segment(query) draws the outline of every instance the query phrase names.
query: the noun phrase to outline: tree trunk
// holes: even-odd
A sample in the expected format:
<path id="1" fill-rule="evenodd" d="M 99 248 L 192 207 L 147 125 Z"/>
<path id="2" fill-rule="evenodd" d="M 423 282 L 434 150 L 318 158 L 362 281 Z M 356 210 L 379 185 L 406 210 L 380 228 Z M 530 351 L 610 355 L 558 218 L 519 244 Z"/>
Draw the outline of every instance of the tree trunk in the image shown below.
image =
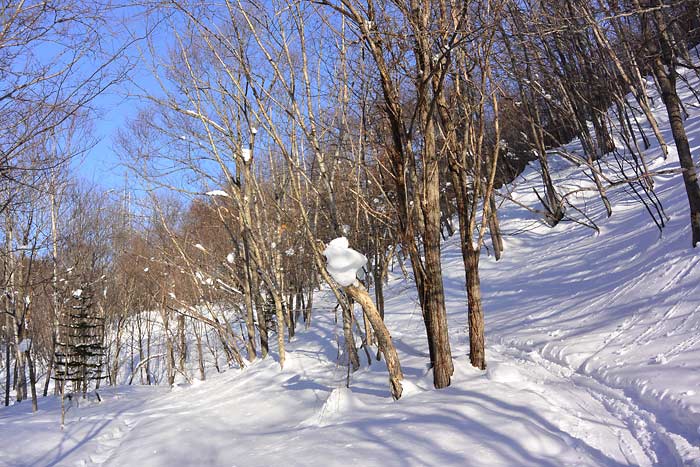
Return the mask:
<path id="1" fill-rule="evenodd" d="M 186 375 L 185 370 L 185 366 L 187 354 L 187 348 L 185 332 L 185 315 L 178 315 L 178 331 L 180 352 L 178 366 L 180 371 L 183 376 Z"/>
<path id="2" fill-rule="evenodd" d="M 357 371 L 360 367 L 360 363 L 356 345 L 352 328 L 354 318 L 352 313 L 353 305 L 352 297 L 348 302 L 348 306 L 344 306 L 341 304 L 343 323 L 343 328 L 344 338 L 348 355 L 349 363 L 351 365 L 352 371 Z"/>
<path id="3" fill-rule="evenodd" d="M 173 386 L 175 379 L 175 364 L 174 347 L 169 327 L 168 310 L 162 310 L 164 336 L 166 341 L 166 357 L 165 355 L 167 370 L 167 380 L 169 386 Z"/>
<path id="4" fill-rule="evenodd" d="M 48 363 L 46 377 L 43 390 L 43 396 L 45 397 L 47 396 L 54 364 L 56 343 L 56 336 L 54 332 L 52 335 L 52 347 L 49 356 L 49 361 Z"/>
<path id="5" fill-rule="evenodd" d="M 281 298 L 277 292 L 271 292 L 273 297 L 276 312 L 277 330 L 277 336 L 279 360 L 280 369 L 284 367 L 285 355 L 284 330 L 285 321 L 283 305 Z"/>
<path id="6" fill-rule="evenodd" d="M 501 258 L 503 249 L 504 247 L 497 214 L 497 207 L 495 201 L 495 197 L 493 194 L 489 199 L 490 207 L 489 226 L 489 230 L 491 237 L 495 257 L 497 261 Z"/>
<path id="7" fill-rule="evenodd" d="M 204 363 L 201 333 L 199 330 L 199 325 L 197 322 L 193 322 L 193 330 L 195 335 L 197 347 L 198 363 L 199 370 L 200 376 L 200 380 L 204 381 L 206 378 L 205 367 Z"/>
<path id="8" fill-rule="evenodd" d="M 145 384 L 144 375 L 144 371 L 145 371 L 144 367 L 140 363 L 148 358 L 145 354 L 143 346 L 143 337 L 142 322 L 141 313 L 137 313 L 138 338 L 139 363 L 140 369 L 139 371 L 140 375 L 141 386 Z"/>
<path id="9" fill-rule="evenodd" d="M 309 329 L 311 323 L 311 319 L 313 300 L 313 290 L 312 288 L 309 292 L 308 298 L 306 301 L 306 306 L 304 312 L 304 317 L 305 329 Z"/>
<path id="10" fill-rule="evenodd" d="M 246 261 L 245 272 L 242 283 L 243 283 L 244 298 L 246 314 L 245 322 L 246 324 L 246 347 L 248 360 L 252 362 L 257 358 L 255 344 L 255 329 L 254 320 L 253 297 L 252 298 L 253 288 L 251 284 L 253 280 L 252 276 L 251 265 L 252 261 L 250 257 L 250 251 L 246 237 L 244 235 L 244 249 Z"/>
<path id="11" fill-rule="evenodd" d="M 33 361 L 31 356 L 29 348 L 26 352 L 26 357 L 29 369 L 30 385 L 32 400 L 32 409 L 33 413 L 38 411 L 38 402 L 36 388 L 36 378 L 35 369 Z"/>
<path id="12" fill-rule="evenodd" d="M 346 292 L 356 301 L 362 306 L 363 310 L 373 327 L 381 352 L 384 354 L 389 374 L 389 380 L 392 397 L 397 400 L 401 397 L 402 391 L 402 387 L 401 383 L 403 375 L 398 356 L 390 334 L 379 314 L 366 289 L 356 281 L 357 284 L 345 287 Z"/>
<path id="13" fill-rule="evenodd" d="M 670 67 L 666 70 L 660 58 L 656 58 L 654 71 L 662 93 L 662 98 L 666 107 L 681 167 L 690 209 L 690 222 L 692 234 L 692 246 L 695 247 L 700 241 L 700 187 L 698 183 L 697 173 L 690 149 L 686 132 L 683 123 L 680 101 L 675 86 L 676 78 L 674 69 Z"/>
<path id="14" fill-rule="evenodd" d="M 425 257 L 425 273 L 423 285 L 424 307 L 424 316 L 429 337 L 429 343 L 432 347 L 434 386 L 439 389 L 450 385 L 453 368 L 449 338 L 442 277 L 440 242 L 440 221 L 438 165 L 436 160 L 427 167 L 427 178 L 425 198 L 423 209 L 425 224 L 423 240 Z"/>
<path id="15" fill-rule="evenodd" d="M 21 402 L 27 398 L 26 364 L 25 352 L 20 351 L 20 344 L 24 338 L 23 333 L 16 335 L 17 342 L 15 346 L 16 348 L 16 361 L 17 375 L 15 383 L 16 383 L 16 398 L 17 402 Z"/>
<path id="16" fill-rule="evenodd" d="M 483 370 L 486 368 L 485 356 L 484 317 L 481 296 L 479 272 L 479 251 L 469 248 L 466 257 L 467 260 L 465 265 L 468 306 L 469 336 L 470 340 L 470 361 L 472 365 Z"/>
<path id="17" fill-rule="evenodd" d="M 122 327 L 124 322 L 127 318 L 120 317 L 117 324 L 116 336 L 115 347 L 115 353 L 113 359 L 113 366 L 112 371 L 110 377 L 112 385 L 116 385 L 118 376 L 119 368 L 119 358 L 122 346 L 121 343 L 122 331 Z"/>
<path id="18" fill-rule="evenodd" d="M 150 367 L 151 355 L 150 351 L 151 347 L 152 328 L 151 326 L 150 319 L 147 319 L 147 329 L 146 327 L 147 332 L 146 353 L 146 362 L 145 367 L 147 383 L 150 385 L 154 383 Z"/>
<path id="19" fill-rule="evenodd" d="M 259 280 L 256 276 L 252 276 L 252 292 L 254 296 L 253 300 L 255 307 L 260 339 L 261 355 L 264 360 L 267 357 L 269 352 L 269 338 L 267 326 L 267 319 L 266 312 L 260 292 L 259 287 Z"/>
<path id="20" fill-rule="evenodd" d="M 11 383 L 11 354 L 9 338 L 8 339 L 5 348 L 5 374 L 5 396 L 4 405 L 9 406 L 10 393 Z M 8 316 L 7 320 L 8 324 L 10 322 Z"/>
<path id="21" fill-rule="evenodd" d="M 290 294 L 287 301 L 287 310 L 289 327 L 288 332 L 290 341 L 294 337 L 295 333 L 295 328 L 296 324 L 295 319 L 295 309 L 296 307 L 294 303 L 294 295 Z"/>

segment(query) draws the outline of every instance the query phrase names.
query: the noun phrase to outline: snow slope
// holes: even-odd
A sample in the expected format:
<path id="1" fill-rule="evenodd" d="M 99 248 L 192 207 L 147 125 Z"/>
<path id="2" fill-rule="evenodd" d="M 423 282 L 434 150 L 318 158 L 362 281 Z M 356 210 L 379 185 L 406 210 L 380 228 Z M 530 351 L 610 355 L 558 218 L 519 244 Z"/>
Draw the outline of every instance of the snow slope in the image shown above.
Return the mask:
<path id="1" fill-rule="evenodd" d="M 337 365 L 336 339 L 339 332 L 331 311 L 320 312 L 316 324 L 291 346 L 286 367 L 281 372 L 273 360 L 256 362 L 243 371 L 228 371 L 204 383 L 174 389 L 122 388 L 104 393 L 105 402 L 70 410 L 66 431 L 58 430 L 58 407 L 49 407 L 32 416 L 26 403 L 0 411 L 3 450 L 0 465 L 244 465 L 495 465 L 649 465 L 648 453 L 626 418 L 620 417 L 594 390 L 571 381 L 568 371 L 511 355 L 500 346 L 489 347 L 490 368 L 485 373 L 470 368 L 465 353 L 467 347 L 463 330 L 455 340 L 456 372 L 452 388 L 435 392 L 425 364 L 427 355 L 422 336 L 422 319 L 403 293 L 390 300 L 394 332 L 407 379 L 404 398 L 394 403 L 388 393 L 383 365 L 376 363 L 352 376 L 351 389 L 345 389 L 346 367 Z"/>
<path id="2" fill-rule="evenodd" d="M 590 192 L 579 199 L 601 228 L 600 233 L 574 223 L 563 223 L 550 230 L 523 208 L 507 203 L 501 212 L 506 244 L 503 260 L 482 259 L 482 282 L 486 313 L 488 370 L 482 372 L 469 367 L 463 270 L 457 235 L 446 242 L 443 256 L 455 373 L 452 386 L 440 392 L 432 389 L 423 324 L 413 286 L 399 276 L 392 277 L 387 293 L 386 320 L 397 347 L 406 378 L 402 400 L 393 402 L 389 393 L 385 365 L 376 361 L 352 375 L 347 389 L 341 328 L 334 318 L 333 303 L 327 291 L 319 291 L 312 328 L 299 331 L 289 347 L 284 371 L 271 359 L 255 362 L 245 369 L 210 375 L 206 382 L 172 388 L 122 387 L 103 392 L 104 401 L 71 408 L 65 431 L 60 432 L 58 402 L 51 398 L 40 401 L 41 412 L 31 415 L 29 403 L 0 410 L 0 466 L 37 465 L 139 465 L 156 466 L 189 465 L 265 466 L 272 465 L 456 465 L 497 466 L 700 465 L 700 276 L 698 251 L 691 249 L 687 205 L 680 175 L 656 176 L 657 192 L 670 219 L 661 236 L 642 206 L 632 203 L 623 188 L 610 192 L 614 215 L 606 220 L 601 202 Z M 529 169 L 519 182 L 514 195 L 520 203 L 535 206 L 538 201 L 530 188 L 539 184 L 535 171 Z M 686 123 L 694 153 L 700 149 L 700 112 L 687 91 L 685 97 L 690 116 Z M 557 176 L 579 186 L 588 184 L 580 169 L 561 162 Z M 664 162 L 656 145 L 646 153 L 653 170 L 678 167 L 674 153 Z M 657 98 L 656 114 L 665 128 L 665 115 Z"/>

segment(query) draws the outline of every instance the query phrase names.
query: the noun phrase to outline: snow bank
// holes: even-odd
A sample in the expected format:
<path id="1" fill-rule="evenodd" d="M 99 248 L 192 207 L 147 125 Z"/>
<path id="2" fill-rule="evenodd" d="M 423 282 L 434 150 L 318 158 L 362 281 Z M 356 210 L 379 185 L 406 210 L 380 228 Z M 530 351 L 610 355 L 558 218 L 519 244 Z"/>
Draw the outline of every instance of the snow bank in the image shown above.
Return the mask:
<path id="1" fill-rule="evenodd" d="M 320 427 L 328 426 L 349 419 L 348 415 L 357 410 L 366 408 L 366 406 L 349 388 L 343 387 L 334 388 L 321 408 L 312 416 L 300 423 L 299 427 L 311 427 L 315 426 Z"/>

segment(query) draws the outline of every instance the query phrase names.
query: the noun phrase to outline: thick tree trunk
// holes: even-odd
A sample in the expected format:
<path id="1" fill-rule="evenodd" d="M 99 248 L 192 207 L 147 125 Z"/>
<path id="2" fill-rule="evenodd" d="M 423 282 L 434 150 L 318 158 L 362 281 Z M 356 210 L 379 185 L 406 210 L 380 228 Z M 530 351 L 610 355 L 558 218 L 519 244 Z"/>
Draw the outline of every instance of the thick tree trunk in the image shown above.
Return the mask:
<path id="1" fill-rule="evenodd" d="M 470 361 L 472 365 L 483 370 L 486 368 L 485 355 L 485 344 L 484 317 L 482 305 L 479 272 L 479 252 L 469 248 L 466 258 L 467 260 L 465 265 L 468 306 L 469 336 L 470 340 Z"/>
<path id="2" fill-rule="evenodd" d="M 425 221 L 425 227 L 423 239 L 425 258 L 425 274 L 423 286 L 424 295 L 424 312 L 429 339 L 429 345 L 432 345 L 434 387 L 440 389 L 450 385 L 453 366 L 448 332 L 447 315 L 445 305 L 440 252 L 440 220 L 438 164 L 436 160 L 427 167 L 428 172 L 424 175 L 427 179 L 423 210 Z"/>
<path id="3" fill-rule="evenodd" d="M 261 356 L 264 360 L 268 356 L 269 350 L 269 338 L 267 326 L 267 319 L 266 312 L 261 295 L 260 294 L 258 278 L 253 275 L 252 282 L 252 292 L 254 295 L 254 301 L 260 339 Z"/>
<path id="4" fill-rule="evenodd" d="M 390 334 L 379 314 L 366 289 L 356 281 L 357 284 L 345 287 L 346 292 L 356 301 L 362 306 L 365 315 L 369 320 L 374 330 L 380 350 L 384 354 L 389 374 L 389 380 L 392 397 L 397 400 L 401 397 L 402 391 L 402 387 L 401 383 L 403 375 L 398 356 Z"/>
<path id="5" fill-rule="evenodd" d="M 348 353 L 349 363 L 353 371 L 357 371 L 360 367 L 360 363 L 356 345 L 352 328 L 354 318 L 352 312 L 354 306 L 351 295 L 348 306 L 344 306 L 341 304 L 343 323 L 343 330 L 346 349 Z"/>
<path id="6" fill-rule="evenodd" d="M 690 209 L 690 222 L 692 234 L 692 246 L 695 247 L 700 241 L 700 188 L 698 181 L 697 173 L 690 149 L 686 132 L 683 123 L 680 101 L 675 87 L 675 69 L 669 68 L 667 72 L 659 57 L 657 58 L 654 71 L 662 93 L 662 98 L 666 107 L 681 167 Z"/>
<path id="7" fill-rule="evenodd" d="M 247 245 L 247 240 L 244 239 L 245 248 L 244 248 L 246 261 L 245 272 L 243 280 L 244 298 L 246 313 L 246 342 L 247 356 L 248 360 L 252 362 L 257 358 L 255 344 L 255 331 L 254 318 L 253 299 L 252 295 L 253 291 L 252 283 L 253 279 L 253 274 L 251 270 L 252 262 L 249 249 Z"/>

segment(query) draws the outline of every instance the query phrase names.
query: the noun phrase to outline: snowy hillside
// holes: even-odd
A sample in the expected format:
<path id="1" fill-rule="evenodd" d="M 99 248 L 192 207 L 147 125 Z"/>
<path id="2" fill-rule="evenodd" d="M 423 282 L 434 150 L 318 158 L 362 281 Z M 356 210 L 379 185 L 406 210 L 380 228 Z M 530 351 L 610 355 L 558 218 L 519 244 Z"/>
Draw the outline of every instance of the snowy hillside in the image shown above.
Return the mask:
<path id="1" fill-rule="evenodd" d="M 318 292 L 312 328 L 299 331 L 289 347 L 284 371 L 272 358 L 210 377 L 206 382 L 173 388 L 127 387 L 105 390 L 103 403 L 90 402 L 70 409 L 65 431 L 59 431 L 59 401 L 42 399 L 37 415 L 24 403 L 0 410 L 0 466 L 41 465 L 83 466 L 94 465 L 225 465 L 230 466 L 309 465 L 462 465 L 489 466 L 700 465 L 700 273 L 698 252 L 690 248 L 687 201 L 679 175 L 656 176 L 656 189 L 670 219 L 661 236 L 642 205 L 631 203 L 622 190 L 609 192 L 614 214 L 607 220 L 600 200 L 592 194 L 585 199 L 589 213 L 601 227 L 600 233 L 575 223 L 563 223 L 550 230 L 526 210 L 510 202 L 501 210 L 506 245 L 503 259 L 482 258 L 482 282 L 487 328 L 487 371 L 478 371 L 469 366 L 463 268 L 457 235 L 446 242 L 443 255 L 455 372 L 451 388 L 433 390 L 423 324 L 413 284 L 394 274 L 387 291 L 386 320 L 397 347 L 406 379 L 403 398 L 395 402 L 390 398 L 384 364 L 375 362 L 352 375 L 349 390 L 345 386 L 347 370 L 338 351 L 343 329 L 334 320 L 333 302 L 328 291 Z M 530 187 L 539 185 L 537 173 L 529 168 L 518 182 L 515 197 L 522 203 L 534 206 L 539 202 Z M 700 110 L 688 104 L 691 115 L 686 122 L 693 151 L 700 150 Z M 678 167 L 673 148 L 666 162 L 655 145 L 646 153 L 653 170 Z M 561 162 L 557 177 L 571 181 L 582 170 Z M 666 118 L 658 98 L 656 115 L 664 127 Z"/>

